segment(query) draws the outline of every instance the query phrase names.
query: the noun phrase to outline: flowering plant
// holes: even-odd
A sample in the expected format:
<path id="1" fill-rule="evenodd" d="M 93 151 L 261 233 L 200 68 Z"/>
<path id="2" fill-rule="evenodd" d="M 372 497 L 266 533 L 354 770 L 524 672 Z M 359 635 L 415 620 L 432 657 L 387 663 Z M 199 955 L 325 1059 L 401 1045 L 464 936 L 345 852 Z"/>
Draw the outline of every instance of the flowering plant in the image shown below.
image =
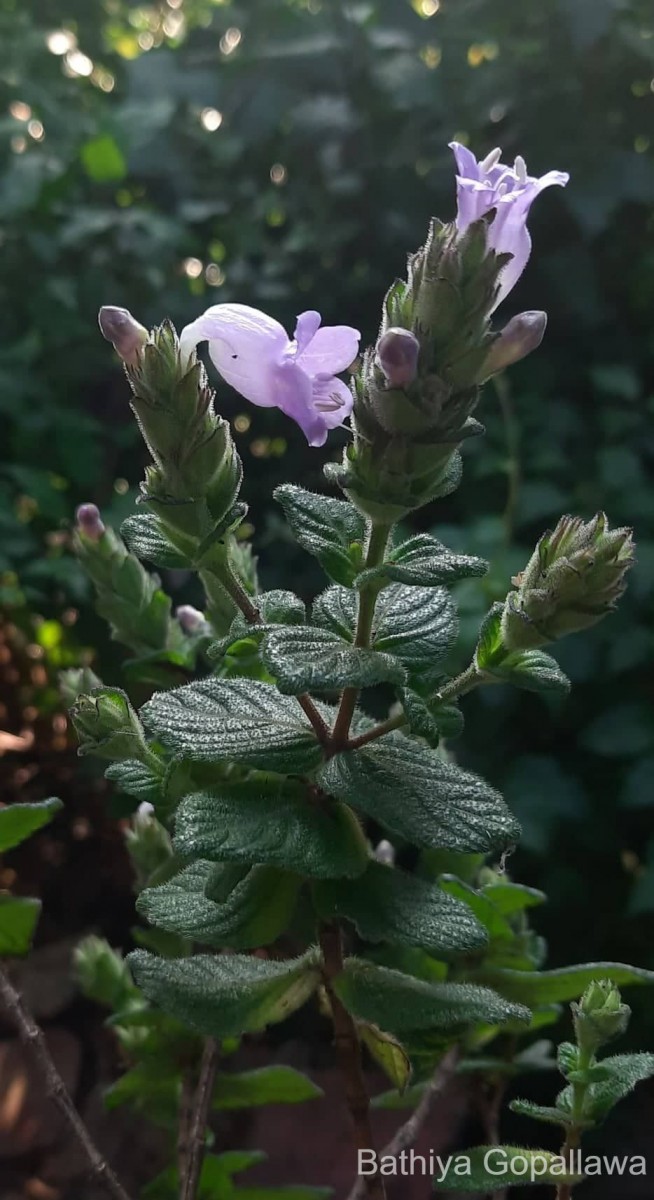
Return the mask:
<path id="1" fill-rule="evenodd" d="M 322 327 L 317 311 L 301 313 L 292 341 L 275 319 L 241 304 L 215 305 L 178 335 L 168 322 L 148 333 L 123 310 L 103 308 L 99 324 L 125 363 L 134 410 L 152 459 L 141 487 L 141 505 L 117 535 L 90 504 L 79 510 L 74 543 L 116 639 L 132 650 L 131 675 L 157 687 L 138 713 L 123 690 L 68 677 L 81 752 L 110 762 L 105 774 L 139 805 L 127 840 L 138 886 L 137 910 L 146 924 L 126 962 L 96 938 L 80 946 L 77 966 L 84 989 L 113 1009 L 112 1024 L 130 1067 L 112 1090 L 112 1103 L 136 1102 L 179 1131 L 177 1164 L 161 1177 L 152 1196 L 238 1196 L 226 1154 L 204 1153 L 211 1105 L 316 1096 L 315 1085 L 292 1072 L 268 1086 L 228 1070 L 238 1042 L 316 1001 L 332 1028 L 360 1176 L 351 1195 L 383 1200 L 385 1168 L 377 1154 L 365 1062 L 373 1059 L 392 1086 L 375 1105 L 418 1104 L 382 1157 L 392 1160 L 412 1144 L 436 1097 L 457 1072 L 476 1072 L 484 1081 L 488 1141 L 498 1144 L 497 1116 L 506 1079 L 534 1063 L 551 1069 L 550 1043 L 534 1042 L 533 1033 L 558 1019 L 560 1003 L 583 997 L 573 1010 L 577 1045 L 563 1044 L 558 1061 L 568 1084 L 551 1110 L 519 1102 L 531 1115 L 563 1126 L 566 1152 L 639 1080 L 654 1072 L 654 1055 L 618 1055 L 597 1064 L 596 1051 L 624 1028 L 628 1014 L 616 987 L 654 981 L 652 973 L 615 962 L 543 970 L 544 949 L 527 916 L 545 897 L 508 877 L 504 861 L 521 833 L 503 798 L 479 776 L 460 767 L 450 747 L 465 725 L 460 699 L 474 689 L 507 685 L 545 693 L 566 693 L 569 681 L 543 646 L 605 617 L 620 596 L 632 557 L 631 531 L 568 517 L 540 540 L 527 567 L 483 621 L 473 659 L 461 675 L 449 676 L 446 664 L 458 631 L 452 583 L 483 575 L 488 565 L 475 556 L 453 553 L 427 533 L 407 536 L 397 522 L 460 484 L 462 441 L 483 431 L 474 415 L 483 381 L 538 346 L 545 330 L 544 313 L 523 313 L 497 333 L 490 318 L 527 263 L 529 205 L 543 187 L 568 181 L 560 171 L 532 180 L 521 158 L 508 169 L 494 150 L 482 163 L 456 144 L 459 212 L 454 223 L 432 222 L 426 244 L 409 259 L 407 281 L 395 281 L 385 298 L 378 342 L 357 359 L 359 332 L 348 326 Z M 294 536 L 318 560 L 329 581 L 310 609 L 292 590 L 260 591 L 250 546 L 242 539 L 241 464 L 195 348 L 204 340 L 217 373 L 252 403 L 281 408 L 316 446 L 349 418 L 352 434 L 342 461 L 326 469 L 342 496 L 313 494 L 289 483 L 275 492 Z M 202 612 L 185 605 L 174 613 L 159 581 L 141 562 L 196 572 L 205 596 Z M 519 1183 L 513 1166 L 498 1183 L 483 1146 L 468 1152 L 469 1172 L 451 1169 L 447 1188 L 476 1192 Z M 564 1200 L 580 1177 L 575 1163 L 560 1170 L 547 1151 L 535 1150 L 539 1176 Z M 322 1190 L 244 1190 L 248 1196 L 319 1196 Z M 371 699 L 391 711 L 376 722 Z M 340 376 L 351 367 L 351 388 Z"/>

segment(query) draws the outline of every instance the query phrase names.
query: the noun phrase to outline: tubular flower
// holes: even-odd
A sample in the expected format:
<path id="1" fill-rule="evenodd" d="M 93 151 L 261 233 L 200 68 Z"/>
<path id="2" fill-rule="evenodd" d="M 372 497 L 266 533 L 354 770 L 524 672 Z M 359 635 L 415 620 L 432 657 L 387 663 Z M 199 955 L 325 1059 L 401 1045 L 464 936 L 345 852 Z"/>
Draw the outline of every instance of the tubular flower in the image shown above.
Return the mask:
<path id="1" fill-rule="evenodd" d="M 457 170 L 457 229 L 463 234 L 471 223 L 483 217 L 493 209 L 495 214 L 488 231 L 488 247 L 499 254 L 509 254 L 513 257 L 503 269 L 494 308 L 504 300 L 519 279 L 527 263 L 531 249 L 531 239 L 526 225 L 531 205 L 541 191 L 552 185 L 565 186 L 570 178 L 566 172 L 553 170 L 538 178 L 528 175 L 525 160 L 520 156 L 516 157 L 513 168 L 501 163 L 501 151 L 498 147 L 479 162 L 468 148 L 456 142 L 449 144 L 455 155 Z"/>
<path id="2" fill-rule="evenodd" d="M 348 326 L 321 327 L 320 313 L 311 310 L 298 315 L 293 341 L 289 339 L 282 325 L 259 310 L 240 304 L 219 304 L 210 308 L 181 332 L 180 353 L 183 361 L 201 341 L 208 341 L 211 360 L 223 379 L 248 400 L 261 407 L 277 407 L 299 425 L 311 446 L 323 446 L 329 430 L 342 425 L 350 414 L 354 400 L 349 389 L 337 376 L 349 367 L 357 355 L 360 336 L 358 331 Z"/>

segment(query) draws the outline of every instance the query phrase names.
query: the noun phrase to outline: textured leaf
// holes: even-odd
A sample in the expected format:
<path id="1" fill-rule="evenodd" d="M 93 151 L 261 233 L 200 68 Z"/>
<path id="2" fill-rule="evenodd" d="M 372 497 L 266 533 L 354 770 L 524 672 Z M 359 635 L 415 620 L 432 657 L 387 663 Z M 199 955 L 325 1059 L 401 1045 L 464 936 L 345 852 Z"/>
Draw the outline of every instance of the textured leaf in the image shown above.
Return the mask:
<path id="1" fill-rule="evenodd" d="M 440 542 L 430 535 L 423 533 L 412 537 L 392 551 L 385 562 L 378 567 L 365 570 L 354 581 L 358 588 L 371 579 L 384 579 L 401 583 L 430 587 L 449 584 L 464 578 L 484 575 L 488 570 L 488 563 L 477 557 L 457 554 L 450 551 Z"/>
<path id="2" fill-rule="evenodd" d="M 145 724 L 165 745 L 193 760 L 232 760 L 269 770 L 303 772 L 316 765 L 321 759 L 321 748 L 310 725 L 302 717 L 300 708 L 292 698 L 281 696 L 272 685 L 246 679 L 220 679 L 211 677 L 168 692 L 156 694 L 140 711 Z"/>
<path id="3" fill-rule="evenodd" d="M 55 815 L 63 808 L 62 800 L 55 798 L 45 800 L 33 803 L 17 803 L 0 809 L 0 854 L 20 844 L 38 830 L 50 822 Z"/>
<path id="4" fill-rule="evenodd" d="M 234 887 L 223 903 L 216 903 L 205 896 L 205 888 L 213 869 L 212 863 L 199 860 L 186 868 L 172 879 L 159 886 L 145 889 L 138 898 L 137 909 L 151 924 L 215 948 L 227 946 L 239 949 L 252 949 L 272 943 L 286 930 L 296 903 L 300 882 L 299 877 L 268 866 L 253 866 Z"/>
<path id="5" fill-rule="evenodd" d="M 511 1111 L 519 1115 L 526 1116 L 544 1123 L 566 1127 L 571 1124 L 569 1114 L 553 1106 L 542 1106 L 527 1100 L 515 1099 L 508 1104 Z"/>
<path id="6" fill-rule="evenodd" d="M 142 950 L 131 952 L 127 960 L 137 983 L 149 1000 L 202 1034 L 218 1037 L 237 1036 L 283 1020 L 304 1004 L 317 987 L 320 977 L 315 952 L 311 950 L 301 958 L 288 961 L 271 961 L 240 955 L 196 955 L 190 958 L 163 959 Z"/>
<path id="7" fill-rule="evenodd" d="M 295 1104 L 323 1096 L 323 1091 L 307 1076 L 289 1066 L 281 1065 L 273 1065 L 240 1073 L 220 1072 L 216 1080 L 213 1096 L 213 1109 L 232 1110 L 279 1103 L 288 1104 Z"/>
<path id="8" fill-rule="evenodd" d="M 654 984 L 654 972 L 622 964 L 609 962 L 586 964 L 540 972 L 524 971 L 485 967 L 478 977 L 512 1000 L 534 1007 L 567 1001 L 579 997 L 590 983 L 596 980 L 607 979 L 621 987 L 633 984 Z"/>
<path id="9" fill-rule="evenodd" d="M 602 1059 L 599 1065 L 609 1076 L 598 1082 L 592 1083 L 586 1095 L 585 1114 L 593 1120 L 600 1121 L 607 1115 L 616 1104 L 633 1090 L 639 1082 L 654 1076 L 654 1053 L 634 1053 L 617 1055 Z M 565 1088 L 560 1098 L 563 1105 L 569 1104 L 572 1094 L 571 1088 Z"/>
<path id="10" fill-rule="evenodd" d="M 41 902 L 37 899 L 1 894 L 0 899 L 0 957 L 23 957 L 30 949 L 33 935 L 41 910 Z"/>
<path id="11" fill-rule="evenodd" d="M 112 764 L 105 770 L 105 778 L 115 783 L 124 792 L 140 801 L 146 801 L 156 805 L 161 798 L 162 778 L 149 767 L 138 760 L 131 759 Z"/>
<path id="12" fill-rule="evenodd" d="M 319 778 L 321 784 L 327 792 L 347 802 L 376 820 L 388 830 L 421 847 L 451 850 L 463 853 L 487 852 L 508 846 L 519 839 L 519 827 L 499 794 L 477 776 L 445 762 L 433 750 L 414 740 L 399 734 L 391 734 L 362 749 L 335 756 L 322 767 Z"/>
<path id="13" fill-rule="evenodd" d="M 188 569 L 192 564 L 191 560 L 172 545 L 162 528 L 158 517 L 152 513 L 140 512 L 130 516 L 122 523 L 120 532 L 129 550 L 138 558 L 149 562 L 158 567 L 170 569 Z"/>
<path id="14" fill-rule="evenodd" d="M 377 1026 L 363 1022 L 358 1027 L 361 1038 L 372 1057 L 401 1094 L 405 1091 L 410 1081 L 412 1070 L 410 1061 L 406 1052 L 399 1041 L 391 1035 L 381 1030 Z"/>
<path id="15" fill-rule="evenodd" d="M 539 650 L 508 651 L 502 641 L 501 633 L 502 603 L 493 606 L 483 624 L 475 656 L 475 661 L 478 669 L 498 680 L 529 691 L 567 693 L 570 688 L 570 682 L 553 657 Z"/>
<path id="16" fill-rule="evenodd" d="M 545 893 L 534 888 L 512 882 L 486 884 L 481 890 L 483 894 L 503 916 L 510 916 L 525 909 L 541 905 L 547 900 Z"/>
<path id="17" fill-rule="evenodd" d="M 361 561 L 361 546 L 365 533 L 364 521 L 356 509 L 348 502 L 312 493 L 291 484 L 285 484 L 275 489 L 274 496 L 282 506 L 287 520 L 299 544 L 307 551 L 316 556 L 326 573 L 337 582 L 348 587 L 352 585 Z"/>
<path id="18" fill-rule="evenodd" d="M 444 875 L 439 878 L 439 883 L 444 892 L 466 904 L 487 931 L 489 937 L 493 940 L 505 940 L 512 941 L 515 935 L 513 930 L 503 914 L 493 904 L 490 898 L 482 891 L 478 891 L 453 875 Z"/>
<path id="19" fill-rule="evenodd" d="M 482 1146 L 456 1154 L 445 1172 L 438 1175 L 438 1184 L 449 1192 L 474 1193 L 490 1193 L 513 1187 L 525 1187 L 531 1183 L 538 1184 L 550 1183 L 554 1186 L 563 1182 L 580 1182 L 584 1176 L 571 1174 L 565 1170 L 565 1164 L 559 1156 L 547 1150 L 537 1150 L 508 1146 Z"/>
<path id="20" fill-rule="evenodd" d="M 479 1023 L 502 1023 L 510 1019 L 527 1022 L 531 1019 L 528 1009 L 511 1003 L 489 989 L 466 983 L 431 983 L 360 959 L 349 958 L 333 986 L 345 1006 L 355 1017 L 396 1033 L 413 1030 L 456 1029 Z"/>
<path id="21" fill-rule="evenodd" d="M 355 647 L 334 632 L 306 626 L 301 628 L 283 628 L 267 635 L 264 641 L 263 660 L 269 671 L 275 676 L 279 690 L 285 694 L 298 695 L 305 691 L 330 691 L 352 686 L 364 687 L 386 682 L 398 684 L 404 682 L 405 672 L 401 664 L 390 655 Z"/>
<path id="22" fill-rule="evenodd" d="M 436 885 L 397 869 L 371 861 L 364 874 L 353 880 L 319 884 L 314 887 L 315 904 L 324 918 L 340 917 L 351 920 L 362 938 L 368 940 L 421 946 L 436 954 L 445 956 L 478 949 L 485 945 L 487 939 L 483 928 L 466 905 L 447 895 Z"/>
<path id="23" fill-rule="evenodd" d="M 244 783 L 224 784 L 212 792 L 202 792 L 188 796 L 181 803 L 177 812 L 175 846 L 180 854 L 193 854 L 218 861 L 246 863 L 268 863 L 312 877 L 327 878 L 359 875 L 370 858 L 367 842 L 355 816 L 345 805 L 321 803 L 308 797 L 306 786 L 291 780 L 279 781 L 263 779 Z"/>
<path id="24" fill-rule="evenodd" d="M 240 612 L 234 617 L 228 634 L 219 641 L 211 644 L 207 653 L 212 660 L 222 658 L 228 650 L 231 654 L 236 653 L 237 644 L 242 641 L 258 645 L 265 633 L 274 630 L 279 626 L 303 626 L 306 620 L 306 608 L 304 602 L 294 593 L 288 590 L 275 589 L 253 597 L 260 617 L 259 623 L 249 623 Z"/>
<path id="25" fill-rule="evenodd" d="M 456 738 L 464 731 L 464 717 L 455 703 L 440 703 L 437 696 L 430 699 L 425 699 L 410 688 L 403 688 L 400 697 L 412 733 L 426 739 L 433 748 L 437 747 L 442 738 Z"/>

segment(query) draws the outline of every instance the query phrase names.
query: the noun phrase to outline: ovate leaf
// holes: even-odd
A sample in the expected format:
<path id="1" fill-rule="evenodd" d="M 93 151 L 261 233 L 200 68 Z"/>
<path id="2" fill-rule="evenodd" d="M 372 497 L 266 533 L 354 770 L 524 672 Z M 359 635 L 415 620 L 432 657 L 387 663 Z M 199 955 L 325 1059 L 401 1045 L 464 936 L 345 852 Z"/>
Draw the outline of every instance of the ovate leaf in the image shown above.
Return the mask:
<path id="1" fill-rule="evenodd" d="M 369 861 L 369 849 L 364 835 L 353 812 L 342 803 L 330 803 L 310 795 L 306 786 L 292 780 L 261 779 L 243 783 L 224 783 L 215 789 L 187 796 L 180 805 L 176 817 L 175 849 L 181 854 L 197 855 L 220 862 L 267 863 L 316 878 L 326 878 L 359 875 Z"/>
<path id="2" fill-rule="evenodd" d="M 272 961 L 240 955 L 196 955 L 190 958 L 162 959 L 146 951 L 138 950 L 128 955 L 128 962 L 137 983 L 149 1000 L 202 1034 L 217 1037 L 238 1036 L 281 1021 L 303 1005 L 319 984 L 320 976 L 315 951 L 310 951 L 301 958 L 288 961 Z"/>
<path id="3" fill-rule="evenodd" d="M 488 563 L 477 557 L 456 554 L 450 551 L 434 537 L 423 533 L 414 536 L 390 552 L 386 561 L 378 567 L 365 570 L 356 577 L 355 585 L 361 588 L 369 579 L 384 579 L 401 583 L 431 587 L 448 584 L 464 578 L 484 575 L 488 569 Z"/>
<path id="4" fill-rule="evenodd" d="M 300 708 L 292 698 L 283 696 L 271 685 L 248 679 L 221 679 L 211 677 L 168 692 L 156 694 L 141 710 L 146 725 L 165 745 L 191 759 L 212 761 L 233 760 L 263 769 L 299 773 L 310 769 L 321 760 L 321 748 L 312 728 L 302 716 Z"/>
<path id="5" fill-rule="evenodd" d="M 113 782 L 124 792 L 142 802 L 146 801 L 155 805 L 161 800 L 162 778 L 152 770 L 152 768 L 135 759 L 129 759 L 109 765 L 105 772 L 105 778 Z"/>
<path id="6" fill-rule="evenodd" d="M 501 635 L 502 603 L 493 606 L 483 624 L 475 656 L 475 662 L 479 670 L 499 681 L 530 691 L 567 693 L 570 688 L 570 682 L 553 657 L 538 649 L 509 651 L 503 644 Z"/>
<path id="7" fill-rule="evenodd" d="M 299 544 L 307 551 L 317 557 L 322 567 L 331 578 L 347 587 L 351 586 L 361 563 L 362 556 L 361 547 L 365 532 L 363 519 L 357 510 L 348 502 L 312 493 L 291 484 L 285 484 L 275 489 L 274 496 L 282 506 L 289 524 Z"/>
<path id="8" fill-rule="evenodd" d="M 570 1114 L 556 1107 L 539 1105 L 530 1101 L 519 1099 L 515 1099 L 508 1104 L 511 1111 L 519 1115 L 526 1116 L 543 1123 L 567 1127 L 571 1124 Z"/>
<path id="9" fill-rule="evenodd" d="M 358 1028 L 362 1040 L 374 1060 L 381 1068 L 400 1093 L 404 1093 L 410 1081 L 412 1070 L 410 1061 L 406 1052 L 399 1041 L 390 1034 L 381 1030 L 376 1026 L 365 1022 L 359 1024 Z"/>
<path id="10" fill-rule="evenodd" d="M 56 798 L 51 798 L 46 800 L 33 803 L 17 803 L 0 809 L 0 853 L 4 853 L 23 842 L 39 829 L 49 823 L 52 819 L 63 807 L 62 801 Z"/>
<path id="11" fill-rule="evenodd" d="M 487 942 L 485 931 L 468 906 L 448 895 L 436 885 L 397 869 L 371 861 L 364 874 L 355 879 L 321 883 L 314 887 L 314 899 L 319 912 L 325 918 L 346 918 L 354 923 L 360 935 L 367 940 L 422 946 L 435 954 L 446 956 L 481 949 Z"/>
<path id="12" fill-rule="evenodd" d="M 286 1065 L 272 1065 L 265 1067 L 240 1073 L 220 1072 L 217 1078 L 213 1095 L 213 1109 L 232 1110 L 272 1104 L 296 1104 L 323 1096 L 322 1090 L 305 1075 Z"/>
<path id="13" fill-rule="evenodd" d="M 411 738 L 398 733 L 388 735 L 360 750 L 336 755 L 322 767 L 319 778 L 322 787 L 329 793 L 347 802 L 376 820 L 389 831 L 421 847 L 451 850 L 463 853 L 488 852 L 506 847 L 519 839 L 519 828 L 500 795 L 479 777 L 443 761 L 434 750 Z"/>
<path id="14" fill-rule="evenodd" d="M 585 1112 L 591 1118 L 600 1122 L 619 1101 L 631 1092 L 638 1083 L 654 1075 L 654 1053 L 635 1053 L 618 1055 L 602 1059 L 600 1065 L 607 1077 L 599 1082 L 591 1084 L 585 1103 Z M 562 1094 L 563 1104 L 572 1091 L 567 1087 Z"/>
<path id="15" fill-rule="evenodd" d="M 157 516 L 151 513 L 141 512 L 130 516 L 122 523 L 120 532 L 129 550 L 138 558 L 149 562 L 158 567 L 170 569 L 186 569 L 192 565 L 191 560 L 173 546 L 164 532 Z"/>
<path id="16" fill-rule="evenodd" d="M 641 968 L 633 967 L 623 964 L 607 962 L 580 965 L 540 972 L 525 971 L 486 967 L 479 973 L 479 978 L 497 989 L 508 998 L 532 1007 L 568 1001 L 579 997 L 590 983 L 597 980 L 607 979 L 621 987 L 633 984 L 654 984 L 654 972 Z"/>
<path id="17" fill-rule="evenodd" d="M 563 1182 L 577 1183 L 582 1180 L 584 1176 L 569 1174 L 568 1165 L 560 1156 L 545 1150 L 535 1150 L 509 1146 L 482 1146 L 456 1154 L 446 1168 L 437 1178 L 438 1185 L 449 1192 L 472 1193 L 492 1193 L 513 1187 L 523 1187 L 531 1183 L 538 1184 L 548 1183 L 554 1186 Z"/>
<path id="18" fill-rule="evenodd" d="M 0 898 L 0 957 L 21 957 L 28 953 L 41 909 L 41 902 L 36 899 L 2 894 Z"/>
<path id="19" fill-rule="evenodd" d="M 264 641 L 263 660 L 269 671 L 275 676 L 279 690 L 285 694 L 298 695 L 305 691 L 329 691 L 349 687 L 366 687 L 385 682 L 398 684 L 404 682 L 405 672 L 402 664 L 390 655 L 356 647 L 332 631 L 307 626 L 300 628 L 286 627 L 268 634 Z"/>

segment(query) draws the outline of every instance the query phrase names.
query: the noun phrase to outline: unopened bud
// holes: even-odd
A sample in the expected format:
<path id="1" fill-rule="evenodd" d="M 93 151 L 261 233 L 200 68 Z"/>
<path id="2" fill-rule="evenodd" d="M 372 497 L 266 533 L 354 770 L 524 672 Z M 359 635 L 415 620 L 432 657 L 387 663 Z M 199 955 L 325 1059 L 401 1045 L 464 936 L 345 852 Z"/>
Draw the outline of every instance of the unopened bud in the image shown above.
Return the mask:
<path id="1" fill-rule="evenodd" d="M 420 343 L 413 333 L 406 329 L 398 327 L 392 327 L 380 337 L 377 347 L 377 359 L 390 387 L 403 388 L 412 383 L 416 377 Z"/>
<path id="2" fill-rule="evenodd" d="M 377 844 L 374 853 L 375 860 L 380 863 L 387 866 L 393 866 L 395 862 L 395 848 L 389 841 L 384 839 Z"/>
<path id="3" fill-rule="evenodd" d="M 619 990 L 607 979 L 592 982 L 582 996 L 580 1001 L 571 1005 L 577 1039 L 579 1046 L 594 1052 L 604 1044 L 621 1035 L 626 1030 L 631 1014 L 630 1007 L 623 1003 Z"/>
<path id="4" fill-rule="evenodd" d="M 125 835 L 126 848 L 134 870 L 139 890 L 146 886 L 154 874 L 169 862 L 173 853 L 170 837 L 166 829 L 156 818 L 152 804 L 144 801 L 138 808 L 133 818 L 131 828 L 127 829 Z"/>
<path id="5" fill-rule="evenodd" d="M 126 695 L 121 689 L 104 687 L 78 697 L 71 709 L 71 716 L 79 741 L 79 751 L 81 755 L 91 754 L 111 760 L 141 759 L 146 749 L 143 731 L 137 716 Z"/>
<path id="6" fill-rule="evenodd" d="M 176 610 L 175 614 L 184 633 L 191 635 L 199 634 L 205 631 L 208 627 L 204 614 L 191 605 L 181 605 Z"/>
<path id="7" fill-rule="evenodd" d="M 97 506 L 91 503 L 86 503 L 79 506 L 76 511 L 76 522 L 77 530 L 87 538 L 93 541 L 97 541 L 102 537 L 105 532 L 105 526 L 101 518 L 100 512 Z"/>
<path id="8" fill-rule="evenodd" d="M 626 574 L 634 559 L 632 533 L 627 527 L 610 530 L 605 513 L 599 513 L 589 523 L 569 516 L 562 517 L 553 531 L 542 536 L 524 571 L 512 581 L 517 589 L 507 596 L 502 617 L 502 641 L 508 649 L 528 649 L 537 647 L 595 624 L 614 608 L 625 587 Z"/>
<path id="9" fill-rule="evenodd" d="M 118 355 L 126 364 L 134 366 L 137 364 L 140 350 L 148 338 L 148 331 L 134 319 L 127 309 L 110 306 L 105 306 L 100 309 L 98 318 L 100 329 L 105 339 L 112 343 Z"/>
<path id="10" fill-rule="evenodd" d="M 513 317 L 499 334 L 492 344 L 478 376 L 478 382 L 480 383 L 524 358 L 539 346 L 543 338 L 547 323 L 547 314 L 541 311 L 527 311 Z"/>

